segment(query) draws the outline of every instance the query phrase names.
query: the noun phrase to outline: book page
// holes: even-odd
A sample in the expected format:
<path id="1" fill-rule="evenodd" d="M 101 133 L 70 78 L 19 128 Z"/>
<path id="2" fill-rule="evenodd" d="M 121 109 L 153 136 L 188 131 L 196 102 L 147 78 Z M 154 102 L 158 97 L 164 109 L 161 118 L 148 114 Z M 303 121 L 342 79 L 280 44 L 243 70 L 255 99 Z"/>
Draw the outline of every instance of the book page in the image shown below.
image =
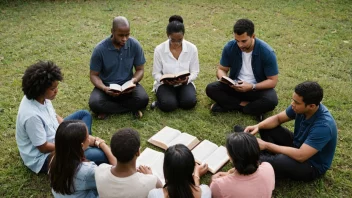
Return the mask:
<path id="1" fill-rule="evenodd" d="M 167 145 L 174 139 L 179 135 L 182 133 L 180 131 L 167 126 L 163 128 L 163 129 L 158 132 L 147 141 L 155 145 L 155 142 L 158 142 Z M 159 146 L 159 147 L 161 146 L 157 145 L 155 146 Z M 162 146 L 161 148 L 163 148 Z M 166 149 L 165 147 L 164 149 Z"/>
<path id="2" fill-rule="evenodd" d="M 212 154 L 205 159 L 203 163 L 207 163 L 209 168 L 209 171 L 213 173 L 216 173 L 229 159 L 229 157 L 227 153 L 227 149 L 223 146 L 220 146 L 219 148 L 215 150 Z"/>
<path id="3" fill-rule="evenodd" d="M 163 153 L 156 151 L 147 147 L 140 155 L 137 159 L 136 164 L 137 168 L 138 167 L 141 165 L 143 165 L 151 167 L 155 160 L 156 161 L 162 154 L 163 156 Z"/>
<path id="4" fill-rule="evenodd" d="M 185 77 L 190 75 L 190 72 L 188 71 L 183 71 L 176 74 L 177 79 L 179 77 Z"/>
<path id="5" fill-rule="evenodd" d="M 202 142 L 195 147 L 192 151 L 193 154 L 196 162 L 202 164 L 205 159 L 219 147 L 217 145 L 207 140 L 203 140 Z"/>
<path id="6" fill-rule="evenodd" d="M 237 82 L 226 76 L 223 76 L 221 79 L 221 81 L 225 83 L 230 84 L 236 85 L 237 83 Z"/>
<path id="7" fill-rule="evenodd" d="M 109 88 L 113 90 L 120 91 L 122 90 L 121 86 L 118 84 L 111 84 L 110 83 Z"/>
<path id="8" fill-rule="evenodd" d="M 196 137 L 191 135 L 187 133 L 182 133 L 179 135 L 169 143 L 167 145 L 168 147 L 178 144 L 182 144 L 186 146 L 191 150 L 193 148 L 194 144 L 194 142 L 195 140 L 198 144 L 199 142 L 199 141 Z M 190 148 L 191 146 L 192 148 Z"/>
<path id="9" fill-rule="evenodd" d="M 123 90 L 133 87 L 135 87 L 135 84 L 131 81 L 133 80 L 130 80 L 126 82 L 121 86 L 121 90 Z"/>
<path id="10" fill-rule="evenodd" d="M 153 175 L 157 176 L 164 186 L 165 182 L 163 171 L 163 168 L 164 154 L 161 152 L 156 151 L 147 147 L 141 154 L 137 159 L 136 164 L 136 168 L 137 168 L 141 165 L 149 166 L 152 169 Z"/>

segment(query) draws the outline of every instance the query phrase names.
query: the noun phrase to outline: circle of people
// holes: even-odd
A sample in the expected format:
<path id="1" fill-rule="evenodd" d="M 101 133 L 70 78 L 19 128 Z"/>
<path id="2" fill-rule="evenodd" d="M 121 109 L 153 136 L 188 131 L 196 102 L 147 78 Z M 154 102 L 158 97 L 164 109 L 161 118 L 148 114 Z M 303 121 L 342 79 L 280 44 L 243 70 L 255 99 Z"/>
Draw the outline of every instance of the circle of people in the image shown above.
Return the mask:
<path id="1" fill-rule="evenodd" d="M 220 62 L 216 74 L 218 81 L 208 84 L 206 88 L 206 95 L 214 101 L 210 108 L 210 112 L 221 112 L 238 111 L 255 116 L 258 121 L 256 125 L 244 127 L 236 125 L 233 132 L 226 138 L 226 148 L 233 168 L 226 172 L 218 172 L 211 177 L 210 185 L 200 184 L 200 177 L 209 170 L 206 164 L 198 165 L 195 161 L 192 153 L 186 146 L 179 144 L 170 147 L 166 150 L 163 165 L 165 184 L 162 184 L 149 167 L 142 165 L 136 168 L 136 161 L 141 152 L 139 132 L 130 128 L 120 129 L 112 136 L 109 147 L 102 138 L 91 136 L 92 116 L 87 110 L 80 110 L 64 118 L 57 115 L 51 102 L 57 95 L 59 82 L 63 79 L 60 68 L 52 61 L 41 61 L 30 66 L 26 70 L 22 79 L 22 88 L 24 96 L 20 104 L 16 124 L 16 139 L 21 158 L 26 166 L 35 173 L 48 173 L 50 180 L 50 184 L 54 197 L 165 197 L 173 198 L 205 197 L 270 197 L 275 187 L 275 180 L 286 178 L 303 181 L 311 181 L 323 176 L 331 166 L 337 143 L 337 128 L 334 119 L 328 110 L 321 102 L 323 98 L 323 89 L 317 82 L 307 81 L 298 84 L 294 89 L 291 102 L 286 110 L 264 119 L 264 114 L 274 109 L 279 102 L 275 89 L 278 79 L 278 67 L 275 53 L 267 43 L 255 37 L 253 22 L 248 19 L 239 19 L 233 26 L 234 39 L 230 41 L 224 46 Z M 104 119 L 111 114 L 130 112 L 137 118 L 143 117 L 142 110 L 149 104 L 149 97 L 140 82 L 144 74 L 145 57 L 141 46 L 135 38 L 130 37 L 130 26 L 128 20 L 121 15 L 113 19 L 110 36 L 99 43 L 92 53 L 90 64 L 90 79 L 94 87 L 89 100 L 89 107 L 96 114 L 98 119 Z M 197 46 L 184 39 L 185 29 L 182 16 L 174 15 L 169 18 L 166 32 L 168 39 L 155 48 L 152 74 L 155 80 L 153 87 L 157 100 L 151 103 L 150 108 L 168 112 L 178 108 L 191 109 L 197 104 L 195 82 L 199 72 L 199 64 Z M 294 133 L 280 125 L 291 120 L 295 120 Z M 253 136 L 259 132 L 261 139 Z"/>

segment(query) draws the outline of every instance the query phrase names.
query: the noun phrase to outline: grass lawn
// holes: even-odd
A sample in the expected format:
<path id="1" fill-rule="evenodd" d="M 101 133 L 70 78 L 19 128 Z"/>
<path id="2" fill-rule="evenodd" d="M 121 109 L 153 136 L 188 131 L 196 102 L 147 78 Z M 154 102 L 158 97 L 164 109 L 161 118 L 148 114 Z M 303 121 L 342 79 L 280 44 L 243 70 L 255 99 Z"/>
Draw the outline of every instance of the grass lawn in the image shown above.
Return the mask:
<path id="1" fill-rule="evenodd" d="M 166 27 L 170 15 L 177 14 L 183 16 L 186 29 L 185 39 L 189 40 L 198 47 L 201 68 L 196 82 L 198 103 L 195 109 L 190 111 L 178 110 L 172 113 L 164 113 L 158 110 L 152 111 L 148 108 L 144 112 L 144 117 L 139 120 L 133 120 L 131 114 L 115 115 L 103 121 L 93 120 L 93 133 L 109 141 L 111 136 L 117 129 L 124 127 L 133 127 L 141 133 L 143 150 L 147 146 L 157 149 L 145 141 L 163 127 L 168 126 L 193 134 L 202 140 L 208 139 L 218 144 L 224 144 L 226 135 L 231 131 L 234 124 L 250 125 L 256 123 L 254 118 L 236 112 L 214 115 L 209 112 L 209 107 L 212 102 L 206 95 L 204 90 L 207 84 L 215 80 L 215 72 L 224 44 L 233 38 L 232 31 L 234 21 L 240 18 L 249 18 L 256 24 L 256 37 L 265 41 L 275 49 L 279 65 L 279 82 L 276 89 L 279 97 L 279 104 L 275 110 L 267 115 L 275 114 L 285 109 L 290 102 L 295 85 L 306 80 L 318 81 L 324 89 L 325 96 L 323 101 L 335 118 L 339 129 L 338 145 L 332 166 L 323 178 L 308 183 L 289 181 L 278 182 L 274 192 L 274 197 L 349 197 L 352 193 L 351 145 L 352 75 L 352 8 L 350 0 L 303 0 L 299 1 L 271 0 L 246 1 L 228 0 L 212 1 L 208 0 L 178 1 L 139 0 L 71 1 L 22 1 L 0 0 L 0 166 L 0 197 L 51 197 L 49 181 L 46 175 L 35 175 L 24 166 L 19 154 L 15 139 L 15 123 L 19 104 L 23 95 L 21 88 L 21 78 L 26 68 L 38 60 L 52 60 L 60 66 L 64 74 L 64 81 L 60 83 L 58 96 L 53 102 L 56 112 L 63 117 L 79 109 L 89 109 L 88 104 L 89 95 L 93 87 L 89 79 L 89 61 L 94 46 L 109 35 L 112 18 L 118 15 L 126 16 L 131 22 L 131 35 L 139 40 L 144 49 L 147 62 L 145 66 L 145 74 L 141 83 L 147 91 L 152 102 L 156 96 L 151 92 L 153 81 L 151 74 L 154 48 L 166 39 Z M 210 176 L 209 172 L 201 181 L 208 184 Z M 293 121 L 284 126 L 293 129 Z M 227 170 L 231 167 L 229 163 L 222 170 Z"/>

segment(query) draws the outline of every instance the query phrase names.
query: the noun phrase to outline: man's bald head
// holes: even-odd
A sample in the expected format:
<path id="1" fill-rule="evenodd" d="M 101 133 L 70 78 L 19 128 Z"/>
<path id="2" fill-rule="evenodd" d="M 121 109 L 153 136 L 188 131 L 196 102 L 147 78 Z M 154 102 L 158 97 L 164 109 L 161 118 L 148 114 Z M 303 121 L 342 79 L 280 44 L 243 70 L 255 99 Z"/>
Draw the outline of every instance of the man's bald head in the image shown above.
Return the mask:
<path id="1" fill-rule="evenodd" d="M 129 27 L 129 23 L 126 17 L 120 16 L 118 16 L 114 18 L 113 21 L 112 26 L 112 30 L 116 30 L 119 27 Z"/>

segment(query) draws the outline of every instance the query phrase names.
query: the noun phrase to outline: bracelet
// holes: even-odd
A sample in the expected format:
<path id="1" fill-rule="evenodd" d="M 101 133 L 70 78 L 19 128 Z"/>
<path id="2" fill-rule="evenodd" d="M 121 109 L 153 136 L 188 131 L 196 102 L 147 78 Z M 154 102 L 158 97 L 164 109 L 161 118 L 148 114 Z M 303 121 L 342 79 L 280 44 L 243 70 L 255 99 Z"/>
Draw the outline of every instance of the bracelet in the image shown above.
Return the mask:
<path id="1" fill-rule="evenodd" d="M 200 177 L 196 175 L 193 173 L 192 176 L 193 176 L 200 180 Z"/>
<path id="2" fill-rule="evenodd" d="M 96 144 L 97 148 L 100 148 L 100 144 L 103 143 L 105 143 L 104 139 L 103 141 L 96 141 Z"/>

